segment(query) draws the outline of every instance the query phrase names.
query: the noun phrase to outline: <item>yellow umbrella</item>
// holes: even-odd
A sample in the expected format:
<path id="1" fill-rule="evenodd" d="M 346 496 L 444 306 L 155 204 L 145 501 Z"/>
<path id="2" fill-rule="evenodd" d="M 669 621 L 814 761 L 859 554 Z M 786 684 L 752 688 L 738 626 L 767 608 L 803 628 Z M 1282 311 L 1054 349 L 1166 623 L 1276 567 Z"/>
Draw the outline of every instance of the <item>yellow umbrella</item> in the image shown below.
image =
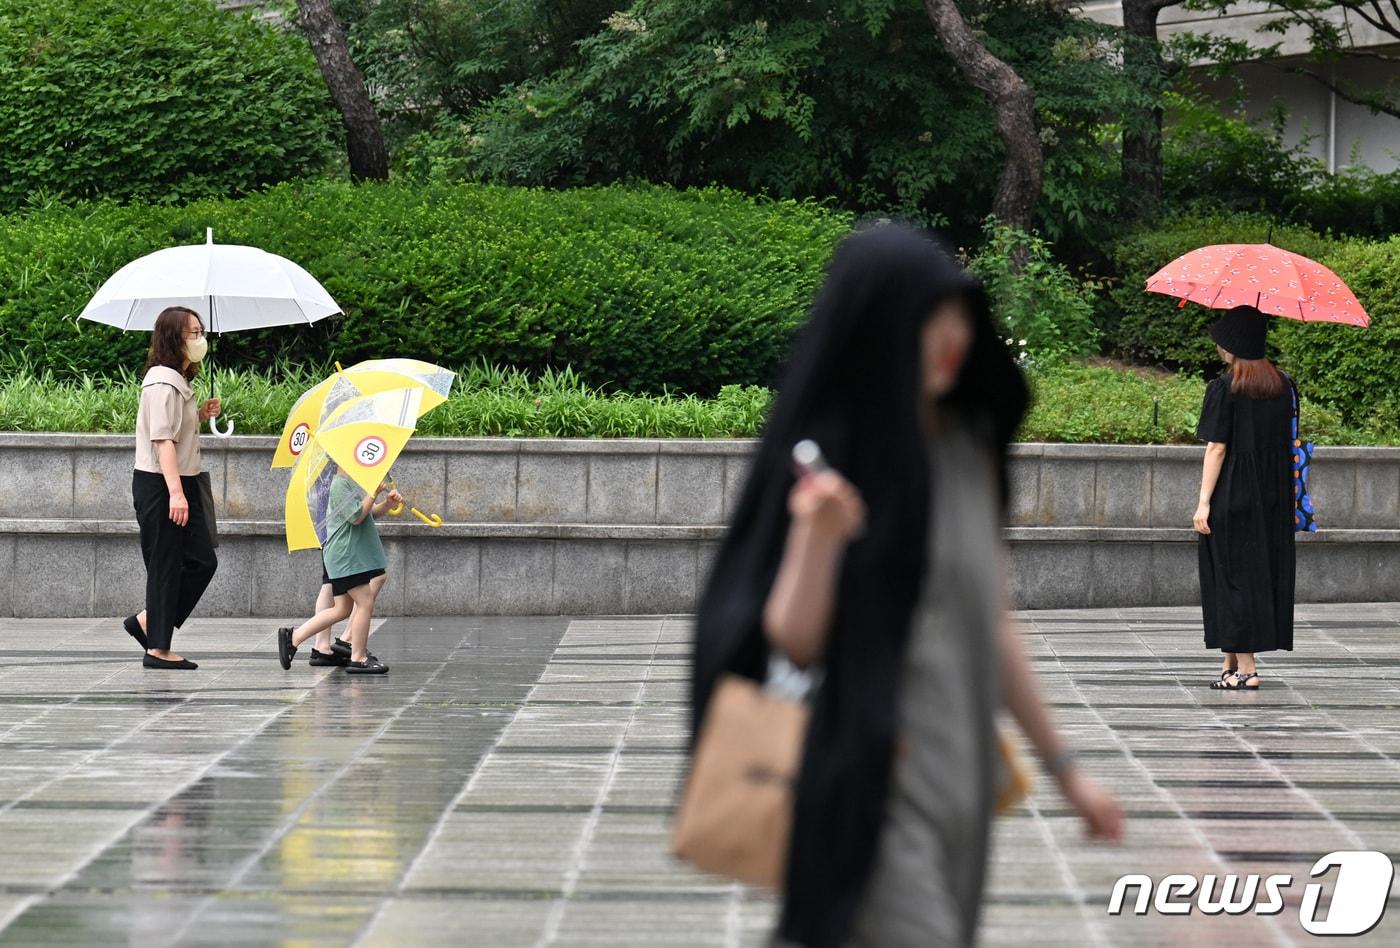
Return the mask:
<path id="1" fill-rule="evenodd" d="M 364 361 L 338 371 L 303 394 L 289 413 L 271 465 L 272 469 L 292 467 L 320 425 L 344 400 L 363 394 L 373 394 L 395 389 L 416 388 L 422 391 L 424 413 L 445 402 L 456 374 L 436 364 L 414 359 L 392 358 Z"/>
<path id="2" fill-rule="evenodd" d="M 364 493 L 375 493 L 413 432 L 422 409 L 423 392 L 418 388 L 403 388 L 349 398 L 335 407 L 302 451 L 287 488 L 284 509 L 289 551 L 322 546 L 332 525 L 345 518 L 347 511 L 332 509 L 331 482 L 337 476 L 349 477 Z M 361 503 L 362 495 L 353 499 L 353 504 Z"/>
<path id="3" fill-rule="evenodd" d="M 289 552 L 321 547 L 324 536 L 318 525 L 324 526 L 328 520 L 326 506 L 329 500 L 330 480 L 335 474 L 334 466 L 320 445 L 313 441 L 307 444 L 301 452 L 286 491 L 284 507 L 284 518 Z"/>

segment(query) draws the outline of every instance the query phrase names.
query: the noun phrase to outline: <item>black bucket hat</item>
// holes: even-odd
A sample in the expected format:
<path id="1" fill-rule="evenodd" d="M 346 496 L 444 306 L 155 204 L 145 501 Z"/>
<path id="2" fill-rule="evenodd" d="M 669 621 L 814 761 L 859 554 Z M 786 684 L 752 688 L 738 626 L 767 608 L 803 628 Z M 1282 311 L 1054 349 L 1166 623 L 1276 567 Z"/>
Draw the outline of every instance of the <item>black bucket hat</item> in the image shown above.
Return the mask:
<path id="1" fill-rule="evenodd" d="M 1224 315 L 1209 326 L 1208 332 L 1216 344 L 1239 359 L 1253 360 L 1266 358 L 1265 344 L 1268 326 L 1267 318 L 1254 306 L 1241 305 L 1226 311 Z"/>

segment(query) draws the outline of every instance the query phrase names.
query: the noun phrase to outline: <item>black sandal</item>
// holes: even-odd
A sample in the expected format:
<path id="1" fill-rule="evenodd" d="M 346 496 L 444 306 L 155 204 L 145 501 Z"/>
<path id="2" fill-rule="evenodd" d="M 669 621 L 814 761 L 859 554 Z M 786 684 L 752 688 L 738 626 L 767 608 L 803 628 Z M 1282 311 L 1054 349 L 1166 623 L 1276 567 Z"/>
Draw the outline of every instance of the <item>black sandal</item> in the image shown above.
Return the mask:
<path id="1" fill-rule="evenodd" d="M 1242 687 L 1239 683 L 1238 673 L 1232 670 L 1222 672 L 1220 678 L 1212 683 L 1210 687 L 1214 690 L 1238 690 Z"/>
<path id="2" fill-rule="evenodd" d="M 1259 677 L 1257 671 L 1246 674 L 1241 674 L 1237 671 L 1222 673 L 1221 678 L 1210 685 L 1213 690 L 1259 690 Z M 1256 682 L 1251 685 L 1245 683 L 1252 679 Z"/>

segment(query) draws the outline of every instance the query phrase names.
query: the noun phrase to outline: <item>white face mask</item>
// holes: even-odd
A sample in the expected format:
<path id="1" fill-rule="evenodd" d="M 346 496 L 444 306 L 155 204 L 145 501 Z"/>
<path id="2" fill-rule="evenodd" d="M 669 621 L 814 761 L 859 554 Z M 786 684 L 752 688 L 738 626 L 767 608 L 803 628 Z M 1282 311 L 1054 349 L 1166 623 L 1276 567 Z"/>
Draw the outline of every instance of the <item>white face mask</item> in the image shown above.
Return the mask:
<path id="1" fill-rule="evenodd" d="M 186 339 L 185 344 L 185 354 L 187 359 L 193 364 L 199 364 L 205 357 L 208 350 L 208 343 L 206 338 L 202 336 L 195 339 Z"/>

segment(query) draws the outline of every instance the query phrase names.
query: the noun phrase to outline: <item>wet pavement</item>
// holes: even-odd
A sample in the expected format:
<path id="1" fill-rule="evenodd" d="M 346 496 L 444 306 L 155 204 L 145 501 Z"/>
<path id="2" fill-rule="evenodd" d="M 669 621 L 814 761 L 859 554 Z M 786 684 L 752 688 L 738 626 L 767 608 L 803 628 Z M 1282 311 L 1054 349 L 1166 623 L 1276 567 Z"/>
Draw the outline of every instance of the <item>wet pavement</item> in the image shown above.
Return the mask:
<path id="1" fill-rule="evenodd" d="M 390 619 L 378 627 L 371 649 L 393 667 L 385 678 L 354 678 L 299 662 L 287 673 L 275 664 L 274 622 L 196 619 L 176 645 L 203 666 L 196 673 L 148 671 L 116 621 L 0 619 L 0 943 L 6 944 L 727 945 L 762 945 L 772 918 L 769 899 L 688 871 L 667 856 L 667 829 L 684 755 L 687 618 L 482 618 Z M 1048 696 L 1087 769 L 1119 793 L 1130 817 L 1128 839 L 1119 848 L 1084 842 L 1077 822 L 1042 779 L 1029 803 L 999 822 L 982 938 L 991 945 L 1304 944 L 1298 901 L 1314 860 L 1332 850 L 1400 850 L 1400 605 L 1300 606 L 1297 651 L 1263 658 L 1264 688 L 1255 695 L 1210 692 L 1215 663 L 1200 647 L 1199 614 L 1190 608 L 1026 613 L 1027 641 Z M 1108 916 L 1105 909 L 1114 880 L 1128 872 L 1294 876 L 1280 915 Z M 1400 944 L 1400 910 L 1391 915 L 1359 943 Z"/>

